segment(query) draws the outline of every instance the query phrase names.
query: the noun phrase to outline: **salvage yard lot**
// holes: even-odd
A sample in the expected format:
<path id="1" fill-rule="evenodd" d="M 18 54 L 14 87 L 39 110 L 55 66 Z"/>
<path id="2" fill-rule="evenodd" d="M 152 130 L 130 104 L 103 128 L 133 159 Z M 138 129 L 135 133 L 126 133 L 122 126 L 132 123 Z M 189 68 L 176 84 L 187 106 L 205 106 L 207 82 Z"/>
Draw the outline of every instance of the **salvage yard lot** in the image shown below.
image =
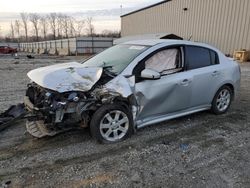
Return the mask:
<path id="1" fill-rule="evenodd" d="M 165 122 L 139 130 L 135 135 L 121 143 L 109 145 L 102 145 L 95 142 L 90 136 L 88 130 L 75 130 L 61 134 L 51 138 L 35 139 L 25 132 L 25 122 L 21 121 L 15 125 L 0 133 L 0 186 L 6 183 L 13 187 L 204 187 L 250 187 L 250 67 L 250 63 L 241 64 L 242 74 L 241 90 L 228 113 L 218 116 L 212 114 L 208 112 L 204 112 Z M 63 58 L 57 57 L 38 56 L 33 59 L 28 59 L 23 55 L 19 59 L 15 59 L 10 56 L 0 56 L 0 112 L 12 105 L 22 101 L 29 78 L 25 75 L 28 71 L 38 67 L 59 63 L 68 62 L 76 57 L 67 57 Z M 77 62 L 82 58 L 77 57 Z"/>

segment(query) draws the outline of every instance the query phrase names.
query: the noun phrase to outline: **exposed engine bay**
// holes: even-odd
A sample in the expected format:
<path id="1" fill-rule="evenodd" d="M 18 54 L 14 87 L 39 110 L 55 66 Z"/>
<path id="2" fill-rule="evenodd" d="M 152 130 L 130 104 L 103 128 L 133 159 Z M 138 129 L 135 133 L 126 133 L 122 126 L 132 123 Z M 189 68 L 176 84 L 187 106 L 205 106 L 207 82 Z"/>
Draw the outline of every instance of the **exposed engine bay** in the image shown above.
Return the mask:
<path id="1" fill-rule="evenodd" d="M 49 89 L 42 87 L 34 82 L 28 84 L 28 88 L 26 92 L 26 96 L 24 98 L 24 104 L 30 115 L 26 124 L 27 131 L 34 136 L 40 138 L 46 136 L 52 136 L 59 133 L 70 129 L 77 128 L 83 128 L 88 126 L 91 119 L 91 115 L 101 106 L 104 104 L 111 104 L 115 100 L 124 101 L 128 100 L 122 96 L 122 93 L 120 93 L 111 87 L 118 84 L 114 79 L 115 82 L 104 85 L 114 78 L 109 74 L 108 70 L 104 68 L 104 69 L 100 78 L 89 91 L 72 91 L 60 92 Z"/>

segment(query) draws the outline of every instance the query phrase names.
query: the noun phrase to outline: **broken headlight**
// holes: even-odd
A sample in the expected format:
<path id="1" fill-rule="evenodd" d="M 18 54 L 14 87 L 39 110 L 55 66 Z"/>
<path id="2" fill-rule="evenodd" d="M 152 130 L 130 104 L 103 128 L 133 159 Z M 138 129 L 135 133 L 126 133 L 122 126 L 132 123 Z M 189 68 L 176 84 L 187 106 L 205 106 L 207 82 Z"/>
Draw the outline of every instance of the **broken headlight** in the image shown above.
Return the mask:
<path id="1" fill-rule="evenodd" d="M 76 92 L 72 92 L 74 93 L 69 94 L 68 99 L 68 101 L 73 102 L 78 102 L 79 100 L 78 94 Z"/>

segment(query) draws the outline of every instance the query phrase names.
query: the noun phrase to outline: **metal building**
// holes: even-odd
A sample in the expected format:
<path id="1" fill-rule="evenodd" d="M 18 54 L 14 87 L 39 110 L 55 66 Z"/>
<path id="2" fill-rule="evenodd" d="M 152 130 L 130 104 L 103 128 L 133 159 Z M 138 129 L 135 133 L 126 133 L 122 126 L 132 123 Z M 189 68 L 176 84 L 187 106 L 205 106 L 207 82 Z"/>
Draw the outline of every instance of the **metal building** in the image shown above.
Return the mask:
<path id="1" fill-rule="evenodd" d="M 121 31 L 122 37 L 134 35 L 137 35 L 153 33 L 173 33 L 187 40 L 191 38 L 192 41 L 197 41 L 207 43 L 217 47 L 225 53 L 232 54 L 235 49 L 245 49 L 250 50 L 250 0 L 166 0 L 121 16 Z"/>

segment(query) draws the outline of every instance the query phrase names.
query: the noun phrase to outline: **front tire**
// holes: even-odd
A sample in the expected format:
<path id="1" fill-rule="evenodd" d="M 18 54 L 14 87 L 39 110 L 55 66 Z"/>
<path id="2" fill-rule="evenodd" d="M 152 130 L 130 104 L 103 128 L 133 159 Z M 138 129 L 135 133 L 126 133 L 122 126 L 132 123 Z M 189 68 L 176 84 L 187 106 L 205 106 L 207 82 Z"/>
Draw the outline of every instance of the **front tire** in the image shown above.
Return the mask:
<path id="1" fill-rule="evenodd" d="M 121 141 L 125 139 L 133 133 L 133 120 L 131 112 L 122 106 L 118 104 L 111 104 L 109 105 L 105 105 L 99 108 L 94 114 L 90 123 L 90 130 L 91 134 L 98 142 L 103 143 L 115 143 Z"/>
<path id="2" fill-rule="evenodd" d="M 211 109 L 213 113 L 218 115 L 223 114 L 227 112 L 231 104 L 233 97 L 233 93 L 232 89 L 228 86 L 224 85 L 226 86 L 222 86 L 217 92 L 214 98 L 212 103 L 212 107 Z"/>

